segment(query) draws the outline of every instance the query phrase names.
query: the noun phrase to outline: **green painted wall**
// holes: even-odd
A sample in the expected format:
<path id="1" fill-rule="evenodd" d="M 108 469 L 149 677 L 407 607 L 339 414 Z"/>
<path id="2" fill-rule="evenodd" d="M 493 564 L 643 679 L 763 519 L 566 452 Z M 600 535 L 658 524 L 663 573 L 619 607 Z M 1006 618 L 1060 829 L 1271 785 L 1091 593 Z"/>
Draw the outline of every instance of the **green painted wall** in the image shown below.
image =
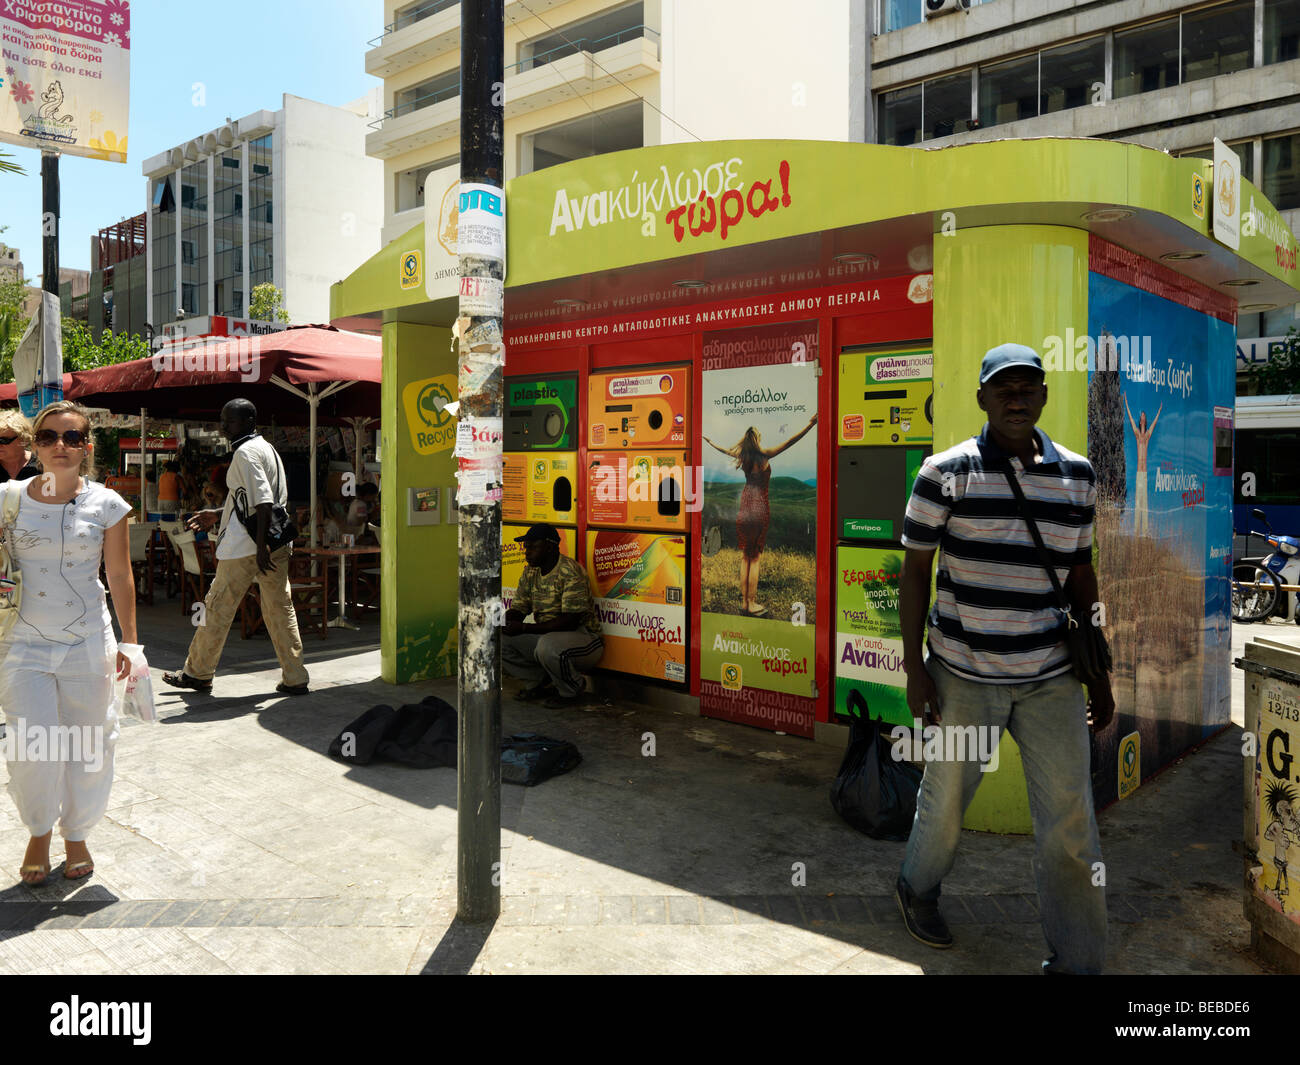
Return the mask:
<path id="1" fill-rule="evenodd" d="M 934 316 L 935 452 L 942 450 L 978 433 L 986 420 L 975 399 L 981 357 L 991 346 L 1016 341 L 1042 352 L 1047 336 L 1087 335 L 1088 234 L 1081 230 L 1052 226 L 992 226 L 936 235 L 934 242 Z M 1027 834 L 1032 828 L 1020 751 L 1009 735 L 1003 735 L 999 769 L 985 776 L 963 824 L 968 829 Z M 1039 425 L 1052 439 L 1081 454 L 1087 453 L 1087 370 L 1047 373 L 1048 401 Z"/>
<path id="2" fill-rule="evenodd" d="M 447 487 L 455 485 L 452 441 L 430 454 L 420 454 L 413 436 L 408 403 L 408 386 L 428 379 L 457 374 L 450 329 L 387 321 L 383 327 L 382 405 L 383 415 L 381 432 L 383 477 L 382 510 L 383 533 L 381 611 L 381 667 L 383 680 L 397 684 L 450 675 L 456 671 L 457 571 L 457 525 L 412 526 L 408 525 L 408 490 L 414 488 L 441 487 L 440 510 L 447 506 Z"/>

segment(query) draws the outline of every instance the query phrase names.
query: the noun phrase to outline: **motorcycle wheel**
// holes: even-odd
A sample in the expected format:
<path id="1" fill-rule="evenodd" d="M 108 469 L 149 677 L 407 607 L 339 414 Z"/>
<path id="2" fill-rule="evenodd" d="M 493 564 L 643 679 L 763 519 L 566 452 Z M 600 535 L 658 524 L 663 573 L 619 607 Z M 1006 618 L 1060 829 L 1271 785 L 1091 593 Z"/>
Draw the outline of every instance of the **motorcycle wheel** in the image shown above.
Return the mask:
<path id="1" fill-rule="evenodd" d="M 1278 577 L 1268 569 L 1258 564 L 1240 563 L 1232 569 L 1231 610 L 1233 620 L 1248 623 L 1264 620 L 1272 614 L 1282 594 Z"/>

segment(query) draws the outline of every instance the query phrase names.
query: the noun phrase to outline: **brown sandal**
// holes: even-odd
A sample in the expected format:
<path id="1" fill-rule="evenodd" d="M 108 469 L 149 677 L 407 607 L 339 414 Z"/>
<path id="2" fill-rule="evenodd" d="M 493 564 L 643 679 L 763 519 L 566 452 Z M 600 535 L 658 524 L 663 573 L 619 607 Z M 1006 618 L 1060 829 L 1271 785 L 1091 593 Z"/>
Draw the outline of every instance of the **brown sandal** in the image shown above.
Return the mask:
<path id="1" fill-rule="evenodd" d="M 48 881 L 51 868 L 48 864 L 27 864 L 20 867 L 20 881 L 30 887 L 44 886 Z M 25 874 L 38 871 L 44 874 L 40 880 L 26 880 Z"/>

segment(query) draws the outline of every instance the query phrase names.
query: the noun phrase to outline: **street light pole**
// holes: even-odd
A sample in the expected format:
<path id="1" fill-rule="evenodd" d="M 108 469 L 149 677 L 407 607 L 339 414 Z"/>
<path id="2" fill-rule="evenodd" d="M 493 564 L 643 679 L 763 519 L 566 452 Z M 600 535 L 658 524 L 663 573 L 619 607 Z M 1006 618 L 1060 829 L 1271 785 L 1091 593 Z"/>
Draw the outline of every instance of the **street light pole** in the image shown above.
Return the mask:
<path id="1" fill-rule="evenodd" d="M 457 437 L 459 538 L 458 881 L 458 917 L 469 924 L 491 921 L 500 913 L 500 766 L 501 718 L 500 691 L 501 559 L 502 381 L 504 362 L 502 331 L 505 243 L 505 214 L 503 162 L 504 0 L 461 0 L 461 66 L 460 171 L 458 243 L 460 283 L 459 316 L 455 331 L 459 344 L 459 397 Z"/>

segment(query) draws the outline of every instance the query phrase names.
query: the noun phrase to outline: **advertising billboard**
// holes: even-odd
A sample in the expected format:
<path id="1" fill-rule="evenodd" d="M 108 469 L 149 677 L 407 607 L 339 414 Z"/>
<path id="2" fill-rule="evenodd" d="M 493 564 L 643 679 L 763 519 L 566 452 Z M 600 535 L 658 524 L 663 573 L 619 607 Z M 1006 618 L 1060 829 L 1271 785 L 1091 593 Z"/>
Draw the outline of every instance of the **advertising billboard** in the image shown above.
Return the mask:
<path id="1" fill-rule="evenodd" d="M 651 678 L 679 682 L 686 681 L 686 537 L 600 529 L 587 534 L 587 567 L 606 646 L 600 667 Z"/>
<path id="2" fill-rule="evenodd" d="M 0 142 L 121 163 L 127 162 L 129 100 L 130 6 L 127 0 L 62 0 L 57 4 L 36 0 L 9 0 L 0 6 L 0 36 L 3 40 L 3 64 L 0 68 Z"/>

